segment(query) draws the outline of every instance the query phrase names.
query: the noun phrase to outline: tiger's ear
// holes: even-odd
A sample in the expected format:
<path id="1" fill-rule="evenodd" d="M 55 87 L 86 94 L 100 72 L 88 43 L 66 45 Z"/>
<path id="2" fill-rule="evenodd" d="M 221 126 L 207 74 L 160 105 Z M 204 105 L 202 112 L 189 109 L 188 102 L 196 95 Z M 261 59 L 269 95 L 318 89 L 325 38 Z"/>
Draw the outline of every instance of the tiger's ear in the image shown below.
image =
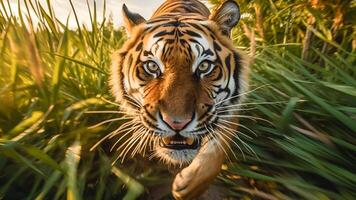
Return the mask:
<path id="1" fill-rule="evenodd" d="M 140 15 L 136 13 L 129 11 L 129 10 L 125 4 L 123 4 L 122 11 L 124 21 L 124 25 L 129 35 L 131 33 L 133 28 L 138 25 L 145 22 L 146 20 Z"/>
<path id="2" fill-rule="evenodd" d="M 227 0 L 214 12 L 210 15 L 210 20 L 215 21 L 220 27 L 225 35 L 230 36 L 231 31 L 234 26 L 236 26 L 240 18 L 240 9 L 238 5 L 235 1 L 231 0 Z"/>

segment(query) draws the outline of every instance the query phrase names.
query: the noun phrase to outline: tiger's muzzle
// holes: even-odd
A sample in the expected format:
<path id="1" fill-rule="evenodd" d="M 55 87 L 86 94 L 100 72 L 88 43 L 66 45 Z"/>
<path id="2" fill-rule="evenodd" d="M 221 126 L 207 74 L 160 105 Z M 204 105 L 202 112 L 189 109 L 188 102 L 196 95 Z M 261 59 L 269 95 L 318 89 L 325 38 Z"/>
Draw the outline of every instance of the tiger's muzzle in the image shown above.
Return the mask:
<path id="1" fill-rule="evenodd" d="M 171 130 L 175 132 L 175 135 L 162 138 L 159 145 L 164 148 L 173 149 L 173 150 L 192 149 L 197 149 L 200 145 L 200 138 L 185 137 L 180 134 L 180 131 L 184 130 L 187 126 L 191 123 L 195 116 L 195 113 L 188 117 L 184 118 L 173 117 L 167 113 L 165 113 L 159 112 L 159 116 L 162 120 Z"/>

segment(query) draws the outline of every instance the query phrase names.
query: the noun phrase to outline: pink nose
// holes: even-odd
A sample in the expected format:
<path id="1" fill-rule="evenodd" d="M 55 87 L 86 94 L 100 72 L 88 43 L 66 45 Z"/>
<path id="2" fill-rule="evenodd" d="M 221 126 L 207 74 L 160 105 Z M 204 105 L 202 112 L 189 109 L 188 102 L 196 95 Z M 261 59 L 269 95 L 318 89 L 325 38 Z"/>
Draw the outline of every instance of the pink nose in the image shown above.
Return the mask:
<path id="1" fill-rule="evenodd" d="M 176 119 L 169 117 L 171 116 L 166 115 L 162 115 L 163 121 L 170 126 L 173 130 L 177 130 L 177 131 L 181 130 L 192 120 L 191 118 L 187 119 Z"/>

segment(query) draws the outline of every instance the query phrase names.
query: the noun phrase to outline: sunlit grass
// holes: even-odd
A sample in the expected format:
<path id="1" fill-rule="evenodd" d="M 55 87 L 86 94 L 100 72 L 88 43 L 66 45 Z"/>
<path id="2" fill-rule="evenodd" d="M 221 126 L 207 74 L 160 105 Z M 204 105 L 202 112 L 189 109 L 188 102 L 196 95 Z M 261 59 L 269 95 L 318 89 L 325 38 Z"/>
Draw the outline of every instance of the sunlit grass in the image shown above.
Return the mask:
<path id="1" fill-rule="evenodd" d="M 154 161 L 142 163 L 141 159 L 133 159 L 123 164 L 119 162 L 112 165 L 117 153 L 112 151 L 106 142 L 91 150 L 100 139 L 118 127 L 121 122 L 114 122 L 95 127 L 93 125 L 118 116 L 114 113 L 91 113 L 87 111 L 108 110 L 117 110 L 117 106 L 108 102 L 114 98 L 109 94 L 108 77 L 111 53 L 120 47 L 126 38 L 122 30 L 115 30 L 109 18 L 99 23 L 96 18 L 98 12 L 95 7 L 90 11 L 92 24 L 91 28 L 79 25 L 75 31 L 67 28 L 67 22 L 59 22 L 52 11 L 46 12 L 44 8 L 51 5 L 40 5 L 33 1 L 27 1 L 26 10 L 32 10 L 40 21 L 37 25 L 31 23 L 28 13 L 23 13 L 16 20 L 11 13 L 2 11 L 0 18 L 0 174 L 0 199 L 133 199 L 147 192 L 150 187 L 164 183 L 170 184 L 167 178 L 167 171 Z M 229 189 L 229 194 L 235 198 L 288 199 L 353 199 L 356 195 L 355 155 L 356 109 L 356 54 L 348 46 L 336 45 L 334 53 L 325 54 L 316 49 L 309 50 L 326 64 L 322 67 L 316 62 L 302 60 L 300 54 L 302 47 L 299 43 L 266 45 L 257 46 L 257 53 L 251 76 L 251 89 L 259 88 L 249 94 L 243 115 L 252 117 L 241 119 L 240 137 L 246 144 L 236 141 L 241 147 L 243 153 L 237 148 L 233 150 L 239 159 L 224 165 L 218 183 Z M 9 2 L 1 1 L 2 9 Z"/>

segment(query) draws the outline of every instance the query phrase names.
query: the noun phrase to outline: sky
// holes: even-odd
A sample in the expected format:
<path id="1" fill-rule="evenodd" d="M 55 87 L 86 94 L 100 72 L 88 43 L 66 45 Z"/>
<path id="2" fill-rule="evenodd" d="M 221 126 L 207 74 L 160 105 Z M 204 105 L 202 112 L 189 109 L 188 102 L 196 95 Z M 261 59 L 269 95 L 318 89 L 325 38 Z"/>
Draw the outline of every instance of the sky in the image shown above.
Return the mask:
<path id="1" fill-rule="evenodd" d="M 124 2 L 132 12 L 136 12 L 148 19 L 164 0 L 106 0 L 106 17 L 112 16 L 113 18 L 115 27 L 119 27 L 123 25 L 122 24 L 121 9 Z M 96 2 L 98 21 L 102 21 L 103 17 L 104 0 L 73 0 L 72 1 L 78 17 L 79 22 L 82 24 L 86 24 L 87 27 L 90 27 L 90 16 L 88 10 L 87 1 L 92 10 L 94 6 L 94 2 Z M 70 17 L 69 20 L 69 28 L 76 28 L 77 26 L 69 0 L 50 0 L 51 3 L 56 16 L 61 22 L 65 23 L 69 14 Z M 9 0 L 12 11 L 14 15 L 18 16 L 18 12 L 19 6 L 23 15 L 28 14 L 25 7 L 23 2 L 27 0 L 20 0 L 20 5 L 18 4 L 18 0 Z M 47 8 L 46 0 L 37 0 L 44 8 L 48 9 Z M 33 12 L 31 12 L 32 18 L 36 18 Z M 6 8 L 7 12 L 10 9 Z M 2 7 L 0 10 L 4 11 Z M 30 0 L 34 2 L 36 0 Z M 33 20 L 37 21 L 36 19 Z"/>
<path id="2" fill-rule="evenodd" d="M 131 11 L 136 12 L 140 14 L 148 20 L 155 10 L 162 4 L 164 0 L 106 0 L 106 17 L 113 16 L 114 27 L 119 27 L 123 25 L 121 14 L 122 5 L 125 3 Z M 80 24 L 84 24 L 90 29 L 90 16 L 88 10 L 87 1 L 92 10 L 94 6 L 94 2 L 96 3 L 98 19 L 99 22 L 101 22 L 103 18 L 103 12 L 104 4 L 105 0 L 73 0 L 72 1 L 75 9 L 79 20 Z M 57 18 L 62 22 L 65 23 L 69 14 L 69 27 L 75 29 L 77 26 L 69 0 L 50 0 L 55 14 Z M 38 1 L 45 9 L 49 9 L 47 7 L 46 0 L 20 0 L 20 6 L 17 0 L 9 0 L 11 9 L 14 15 L 19 16 L 18 12 L 19 6 L 23 15 L 28 14 L 24 5 L 24 1 L 31 1 L 33 2 Z M 34 12 L 30 12 L 31 15 L 35 23 L 38 21 L 36 17 Z M 0 10 L 3 11 L 3 7 L 0 7 Z M 5 10 L 9 11 L 8 6 Z"/>

